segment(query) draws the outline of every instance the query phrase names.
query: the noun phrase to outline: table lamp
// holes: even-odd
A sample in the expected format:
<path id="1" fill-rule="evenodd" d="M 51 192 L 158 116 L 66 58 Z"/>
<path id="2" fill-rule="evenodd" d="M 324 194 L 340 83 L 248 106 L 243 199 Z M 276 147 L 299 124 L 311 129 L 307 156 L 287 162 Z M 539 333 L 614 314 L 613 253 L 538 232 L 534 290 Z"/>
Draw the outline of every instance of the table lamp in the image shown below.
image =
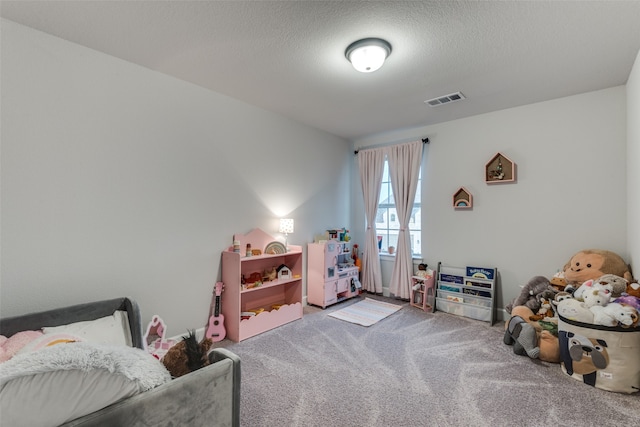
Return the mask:
<path id="1" fill-rule="evenodd" d="M 289 218 L 281 218 L 280 221 L 279 232 L 285 234 L 285 246 L 288 250 L 288 234 L 293 233 L 294 231 L 294 220 Z"/>

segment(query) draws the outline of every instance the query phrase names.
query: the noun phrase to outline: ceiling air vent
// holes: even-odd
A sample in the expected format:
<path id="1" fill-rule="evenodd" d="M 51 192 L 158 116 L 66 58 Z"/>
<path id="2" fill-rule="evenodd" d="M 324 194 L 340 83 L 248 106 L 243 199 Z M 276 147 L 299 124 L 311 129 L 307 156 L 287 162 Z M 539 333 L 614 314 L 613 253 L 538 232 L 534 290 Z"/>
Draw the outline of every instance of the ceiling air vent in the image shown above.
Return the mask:
<path id="1" fill-rule="evenodd" d="M 432 107 L 434 107 L 465 99 L 465 97 L 460 91 L 455 93 L 451 94 L 431 99 L 425 101 L 425 103 Z"/>

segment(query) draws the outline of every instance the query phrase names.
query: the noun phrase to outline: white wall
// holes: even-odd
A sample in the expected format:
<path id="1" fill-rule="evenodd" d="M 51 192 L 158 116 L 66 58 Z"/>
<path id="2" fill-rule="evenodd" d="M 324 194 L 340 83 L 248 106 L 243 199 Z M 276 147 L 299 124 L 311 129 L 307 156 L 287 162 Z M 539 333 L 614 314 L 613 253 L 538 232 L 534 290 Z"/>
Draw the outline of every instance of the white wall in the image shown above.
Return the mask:
<path id="1" fill-rule="evenodd" d="M 206 326 L 213 286 L 220 277 L 220 253 L 231 244 L 233 233 L 246 233 L 256 226 L 276 235 L 279 216 L 287 215 L 296 221 L 289 243 L 303 245 L 325 229 L 348 223 L 350 205 L 347 191 L 336 191 L 350 181 L 350 147 L 345 140 L 299 124 L 281 116 L 2 19 L 1 224 L 1 309 L 3 317 L 104 298 L 131 296 L 140 303 L 145 323 L 158 313 L 167 322 L 170 335 L 184 334 L 187 329 Z"/>
<path id="2" fill-rule="evenodd" d="M 630 255 L 632 268 L 635 278 L 640 278 L 640 51 L 639 51 L 627 83 L 627 187 L 627 221 L 628 251 Z"/>
<path id="3" fill-rule="evenodd" d="M 498 267 L 502 288 L 497 303 L 501 308 L 518 294 L 521 286 L 535 275 L 552 276 L 577 251 L 590 247 L 612 250 L 627 259 L 626 160 L 626 114 L 625 87 L 613 88 L 491 113 L 416 129 L 401 130 L 353 142 L 357 148 L 391 142 L 429 137 L 431 142 L 425 146 L 423 178 L 423 258 L 432 267 L 439 261 L 452 265 L 482 265 Z M 484 164 L 500 151 L 517 164 L 517 183 L 487 185 L 484 181 Z M 456 211 L 452 207 L 452 196 L 462 185 L 473 194 L 473 209 Z M 353 208 L 352 229 L 364 229 L 361 195 Z M 359 191 L 358 172 L 354 167 L 354 191 Z M 441 108 L 456 108 L 454 104 Z"/>

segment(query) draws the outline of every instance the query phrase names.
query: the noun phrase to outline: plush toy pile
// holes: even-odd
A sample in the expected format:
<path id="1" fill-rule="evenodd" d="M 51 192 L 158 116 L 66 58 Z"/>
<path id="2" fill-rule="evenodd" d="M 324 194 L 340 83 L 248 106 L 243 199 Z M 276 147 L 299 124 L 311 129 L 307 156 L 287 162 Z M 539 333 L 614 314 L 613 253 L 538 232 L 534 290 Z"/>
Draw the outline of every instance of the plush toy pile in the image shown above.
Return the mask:
<path id="1" fill-rule="evenodd" d="M 589 279 L 573 292 L 572 298 L 563 299 L 557 306 L 558 314 L 567 319 L 592 324 L 613 327 L 619 326 L 625 328 L 638 327 L 638 313 L 640 309 L 640 298 L 629 293 L 637 293 L 638 283 L 630 283 L 622 277 L 611 275 L 607 275 L 595 280 Z"/>
<path id="2" fill-rule="evenodd" d="M 524 286 L 519 296 L 504 308 L 512 315 L 505 325 L 504 344 L 514 345 L 514 353 L 554 363 L 560 363 L 560 355 L 557 324 L 559 315 L 564 318 L 581 322 L 612 327 L 634 328 L 638 327 L 640 307 L 640 284 L 634 281 L 629 267 L 620 256 L 610 251 L 590 249 L 577 252 L 565 265 L 563 271 L 557 274 L 550 280 L 542 276 L 536 276 Z"/>
<path id="3" fill-rule="evenodd" d="M 191 330 L 188 335 L 183 336 L 183 340 L 169 349 L 162 359 L 162 362 L 174 379 L 204 367 L 210 364 L 207 355 L 213 344 L 212 340 L 208 338 L 203 339 L 199 344 L 197 341 L 195 331 Z"/>

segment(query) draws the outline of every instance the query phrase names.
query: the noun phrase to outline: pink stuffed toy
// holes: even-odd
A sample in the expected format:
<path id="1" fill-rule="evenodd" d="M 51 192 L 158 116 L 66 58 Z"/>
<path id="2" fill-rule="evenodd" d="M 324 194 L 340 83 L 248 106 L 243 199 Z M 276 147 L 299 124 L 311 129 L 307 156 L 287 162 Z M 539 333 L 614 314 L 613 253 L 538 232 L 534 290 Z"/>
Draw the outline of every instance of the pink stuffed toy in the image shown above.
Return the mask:
<path id="1" fill-rule="evenodd" d="M 20 350 L 31 341 L 44 334 L 40 331 L 21 331 L 8 338 L 3 336 L 0 340 L 0 363 L 10 359 Z"/>

